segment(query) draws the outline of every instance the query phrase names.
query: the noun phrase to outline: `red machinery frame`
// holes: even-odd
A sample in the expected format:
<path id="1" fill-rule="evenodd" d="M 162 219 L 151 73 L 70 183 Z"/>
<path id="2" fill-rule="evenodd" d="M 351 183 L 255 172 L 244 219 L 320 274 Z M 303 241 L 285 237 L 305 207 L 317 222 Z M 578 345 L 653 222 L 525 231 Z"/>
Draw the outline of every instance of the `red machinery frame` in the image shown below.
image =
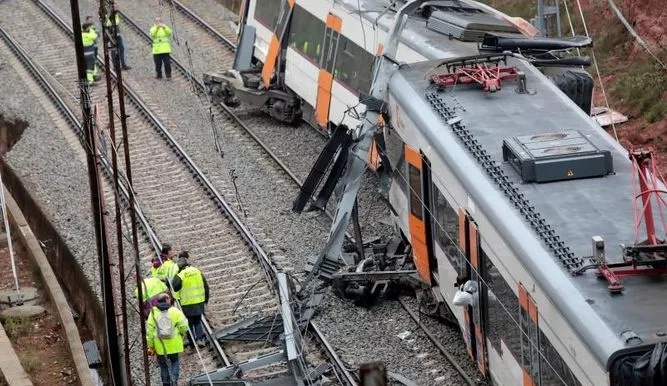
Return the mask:
<path id="1" fill-rule="evenodd" d="M 619 276 L 660 275 L 667 274 L 667 241 L 659 239 L 656 233 L 653 210 L 652 198 L 655 198 L 657 210 L 659 211 L 663 229 L 663 234 L 667 236 L 667 222 L 664 217 L 667 210 L 667 199 L 661 195 L 667 196 L 667 191 L 663 189 L 667 185 L 655 162 L 652 149 L 631 151 L 629 155 L 632 165 L 633 173 L 638 176 L 639 191 L 637 191 L 637 180 L 633 177 L 633 195 L 635 242 L 633 246 L 624 248 L 624 262 L 614 263 L 599 262 L 597 267 L 599 275 L 603 276 L 609 283 L 608 289 L 616 294 L 624 289 L 618 278 Z M 639 243 L 639 231 L 642 220 L 644 221 L 647 238 Z M 662 187 L 658 186 L 661 182 Z"/>
<path id="2" fill-rule="evenodd" d="M 477 83 L 482 85 L 483 91 L 492 93 L 501 90 L 501 81 L 511 80 L 516 81 L 519 75 L 519 70 L 515 67 L 501 67 L 496 64 L 490 67 L 485 63 L 477 63 L 467 67 L 463 61 L 461 65 L 454 65 L 448 66 L 451 72 L 444 74 L 438 74 L 431 77 L 432 82 L 444 87 L 452 87 L 458 84 L 470 84 Z"/>

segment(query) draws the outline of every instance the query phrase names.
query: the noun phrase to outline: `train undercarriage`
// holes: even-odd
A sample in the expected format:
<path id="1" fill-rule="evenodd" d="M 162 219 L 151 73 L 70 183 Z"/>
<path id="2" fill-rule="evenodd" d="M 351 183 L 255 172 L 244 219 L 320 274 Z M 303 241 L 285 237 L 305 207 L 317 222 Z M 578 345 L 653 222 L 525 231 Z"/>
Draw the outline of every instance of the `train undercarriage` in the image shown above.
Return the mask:
<path id="1" fill-rule="evenodd" d="M 223 103 L 230 107 L 235 107 L 242 103 L 253 106 L 261 106 L 265 112 L 275 119 L 291 124 L 297 122 L 301 119 L 301 100 L 292 93 L 275 88 L 265 88 L 262 82 L 260 69 L 241 71 L 231 69 L 222 73 L 204 74 L 203 78 L 207 94 L 211 96 L 213 103 Z"/>

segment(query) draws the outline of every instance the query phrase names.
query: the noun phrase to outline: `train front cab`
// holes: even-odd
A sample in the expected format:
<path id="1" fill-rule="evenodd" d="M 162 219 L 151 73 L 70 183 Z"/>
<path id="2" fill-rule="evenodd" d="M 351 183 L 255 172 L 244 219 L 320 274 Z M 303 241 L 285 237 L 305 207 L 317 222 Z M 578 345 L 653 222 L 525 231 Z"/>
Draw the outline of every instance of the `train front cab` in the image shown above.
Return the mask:
<path id="1" fill-rule="evenodd" d="M 391 128 L 385 138 L 389 158 L 394 160 L 394 174 L 390 197 L 400 227 L 412 244 L 415 264 L 422 280 L 432 286 L 446 302 L 457 318 L 468 353 L 477 364 L 479 371 L 499 385 L 598 385 L 609 384 L 609 378 L 605 370 L 592 356 L 573 331 L 521 265 L 482 213 L 476 210 L 474 203 L 442 162 L 413 146 L 403 144 L 396 132 Z M 464 283 L 470 280 L 474 281 L 478 290 L 471 305 L 460 307 L 454 306 L 452 301 L 457 289 L 454 283 Z"/>

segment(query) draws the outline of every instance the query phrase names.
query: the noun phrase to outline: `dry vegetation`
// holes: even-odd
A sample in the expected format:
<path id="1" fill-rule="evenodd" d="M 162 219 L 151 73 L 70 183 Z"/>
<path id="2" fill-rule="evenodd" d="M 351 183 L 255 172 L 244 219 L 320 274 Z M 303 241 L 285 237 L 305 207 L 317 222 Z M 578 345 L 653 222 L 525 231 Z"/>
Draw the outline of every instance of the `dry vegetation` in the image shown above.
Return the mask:
<path id="1" fill-rule="evenodd" d="M 35 320 L 24 318 L 9 318 L 1 322 L 24 369 L 30 377 L 34 385 L 63 385 L 76 384 L 78 379 L 65 337 L 64 332 L 46 293 L 41 287 L 41 283 L 37 267 L 29 261 L 24 249 L 15 240 L 14 245 L 17 271 L 20 287 L 36 287 L 39 291 L 39 299 L 38 304 L 46 308 L 47 313 Z M 13 279 L 9 265 L 9 254 L 7 248 L 1 248 L 0 253 L 0 266 L 5 267 L 0 272 L 0 289 L 13 288 Z M 4 384 L 0 380 L 0 386 Z"/>
<path id="2" fill-rule="evenodd" d="M 610 107 L 630 117 L 629 123 L 616 126 L 621 141 L 626 148 L 649 145 L 653 146 L 660 152 L 659 159 L 663 174 L 667 168 L 667 72 L 637 44 L 632 36 L 612 11 L 607 0 L 580 0 L 589 32 L 594 42 L 594 52 L 599 66 L 601 78 L 608 95 Z M 663 62 L 667 62 L 667 15 L 664 0 L 614 0 L 624 15 L 655 53 Z M 482 0 L 486 3 L 494 6 L 513 16 L 520 16 L 528 20 L 536 15 L 536 0 Z M 576 34 L 584 35 L 584 30 L 577 6 L 577 1 L 567 0 Z M 596 79 L 595 106 L 604 106 L 604 101 L 599 83 Z M 564 32 L 571 33 L 564 9 L 561 5 Z M 595 78 L 595 69 L 592 65 L 588 70 Z"/>

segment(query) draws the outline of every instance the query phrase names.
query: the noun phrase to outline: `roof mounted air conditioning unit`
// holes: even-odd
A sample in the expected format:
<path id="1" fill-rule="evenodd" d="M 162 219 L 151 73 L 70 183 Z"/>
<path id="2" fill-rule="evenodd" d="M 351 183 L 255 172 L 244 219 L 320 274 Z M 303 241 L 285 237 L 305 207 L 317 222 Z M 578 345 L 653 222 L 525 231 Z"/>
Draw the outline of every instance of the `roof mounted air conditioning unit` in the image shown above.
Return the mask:
<path id="1" fill-rule="evenodd" d="M 583 178 L 598 177 L 613 173 L 613 161 L 610 151 L 599 149 L 577 130 L 555 133 L 549 133 L 514 137 L 503 140 L 503 160 L 509 162 L 520 174 L 523 182 L 535 182 L 539 183 Z"/>

